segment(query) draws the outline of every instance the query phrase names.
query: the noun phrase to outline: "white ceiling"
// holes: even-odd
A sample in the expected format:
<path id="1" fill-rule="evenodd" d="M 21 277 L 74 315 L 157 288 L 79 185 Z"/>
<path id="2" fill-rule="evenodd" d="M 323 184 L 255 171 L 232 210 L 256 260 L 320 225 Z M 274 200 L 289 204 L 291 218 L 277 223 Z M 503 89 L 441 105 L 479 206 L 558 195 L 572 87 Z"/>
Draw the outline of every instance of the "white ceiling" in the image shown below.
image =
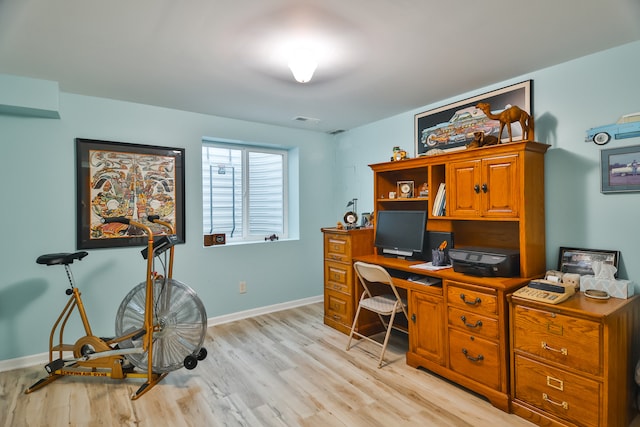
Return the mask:
<path id="1" fill-rule="evenodd" d="M 327 132 L 349 129 L 575 58 L 640 39 L 640 0 L 305 0 L 0 0 L 0 73 L 58 81 L 62 91 L 135 102 L 252 121 Z M 314 45 L 321 62 L 311 83 L 296 83 L 287 67 L 286 51 L 301 41 Z M 299 115 L 320 120 L 304 122 L 292 120 Z"/>

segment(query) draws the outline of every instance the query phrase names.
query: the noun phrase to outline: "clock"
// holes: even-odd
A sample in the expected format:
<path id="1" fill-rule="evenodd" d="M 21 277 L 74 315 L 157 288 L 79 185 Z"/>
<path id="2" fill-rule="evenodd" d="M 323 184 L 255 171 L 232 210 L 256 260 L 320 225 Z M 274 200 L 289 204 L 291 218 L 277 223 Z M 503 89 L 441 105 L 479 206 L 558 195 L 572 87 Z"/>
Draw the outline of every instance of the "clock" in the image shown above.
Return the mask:
<path id="1" fill-rule="evenodd" d="M 356 213 L 351 211 L 349 211 L 345 213 L 344 218 L 345 223 L 349 225 L 347 226 L 352 226 L 357 223 L 358 219 L 358 217 Z"/>
<path id="2" fill-rule="evenodd" d="M 399 198 L 409 198 L 413 197 L 414 183 L 413 181 L 398 181 L 397 184 L 397 193 Z"/>

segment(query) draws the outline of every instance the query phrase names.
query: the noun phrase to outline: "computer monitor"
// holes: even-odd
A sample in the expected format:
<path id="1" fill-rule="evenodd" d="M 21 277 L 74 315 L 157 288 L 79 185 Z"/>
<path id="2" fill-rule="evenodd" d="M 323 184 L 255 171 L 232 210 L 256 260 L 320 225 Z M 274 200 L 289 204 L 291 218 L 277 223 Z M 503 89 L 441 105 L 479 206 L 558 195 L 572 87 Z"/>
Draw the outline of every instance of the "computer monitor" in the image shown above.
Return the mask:
<path id="1" fill-rule="evenodd" d="M 375 245 L 378 250 L 378 252 L 386 256 L 413 259 L 424 260 L 428 248 L 426 227 L 427 215 L 427 211 L 391 210 L 377 211 L 376 226 Z"/>

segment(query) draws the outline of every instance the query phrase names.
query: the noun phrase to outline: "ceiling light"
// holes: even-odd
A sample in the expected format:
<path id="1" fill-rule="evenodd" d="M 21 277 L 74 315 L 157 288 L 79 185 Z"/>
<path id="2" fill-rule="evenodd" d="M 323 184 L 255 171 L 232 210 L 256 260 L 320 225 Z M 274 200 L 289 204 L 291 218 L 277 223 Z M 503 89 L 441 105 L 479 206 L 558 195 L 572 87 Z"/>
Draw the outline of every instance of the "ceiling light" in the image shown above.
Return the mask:
<path id="1" fill-rule="evenodd" d="M 291 70 L 295 79 L 301 83 L 306 83 L 310 81 L 318 65 L 315 55 L 310 50 L 297 50 L 292 56 L 289 61 L 289 67 Z"/>

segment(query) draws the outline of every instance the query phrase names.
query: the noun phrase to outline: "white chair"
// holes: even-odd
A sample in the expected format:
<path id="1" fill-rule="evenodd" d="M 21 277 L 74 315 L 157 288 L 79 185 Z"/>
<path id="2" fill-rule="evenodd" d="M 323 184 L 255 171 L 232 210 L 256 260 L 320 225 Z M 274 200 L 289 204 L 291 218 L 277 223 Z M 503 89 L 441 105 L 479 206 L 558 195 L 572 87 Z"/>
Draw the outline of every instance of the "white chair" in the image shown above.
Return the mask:
<path id="1" fill-rule="evenodd" d="M 351 347 L 352 340 L 354 335 L 381 346 L 382 348 L 379 358 L 378 369 L 382 366 L 384 356 L 389 339 L 391 330 L 394 329 L 407 333 L 407 331 L 394 326 L 394 319 L 397 313 L 402 312 L 408 320 L 406 300 L 401 298 L 389 274 L 383 267 L 358 261 L 354 263 L 356 274 L 363 288 L 363 292 L 361 295 L 350 333 L 346 350 L 348 351 Z M 361 309 L 368 310 L 377 314 L 386 330 L 384 340 L 382 343 L 360 333 L 355 330 L 358 319 Z M 369 285 L 373 283 L 379 283 L 390 286 L 392 293 L 380 295 L 372 295 Z M 388 321 L 382 316 L 389 316 Z"/>

